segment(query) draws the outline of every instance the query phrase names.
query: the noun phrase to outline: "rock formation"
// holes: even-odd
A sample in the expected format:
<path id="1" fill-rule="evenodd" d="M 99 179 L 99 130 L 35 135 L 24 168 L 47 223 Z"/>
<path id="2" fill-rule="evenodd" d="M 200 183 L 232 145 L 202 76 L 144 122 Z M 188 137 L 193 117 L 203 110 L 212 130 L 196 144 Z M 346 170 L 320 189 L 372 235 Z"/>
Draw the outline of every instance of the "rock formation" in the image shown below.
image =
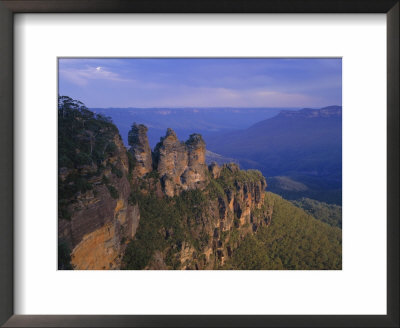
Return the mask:
<path id="1" fill-rule="evenodd" d="M 115 135 L 112 141 L 116 146 L 115 154 L 106 158 L 103 163 L 103 168 L 100 174 L 97 165 L 87 166 L 80 169 L 68 171 L 70 176 L 79 176 L 83 178 L 89 177 L 88 182 L 92 187 L 91 189 L 77 194 L 70 202 L 68 209 L 71 214 L 70 219 L 58 218 L 58 232 L 59 240 L 67 244 L 71 251 L 71 263 L 75 269 L 114 269 L 119 268 L 122 254 L 125 246 L 124 241 L 134 237 L 140 218 L 139 208 L 129 204 L 128 200 L 130 193 L 130 184 L 127 178 L 128 174 L 128 160 L 125 148 L 119 135 Z M 60 168 L 61 173 L 66 169 Z"/>
<path id="2" fill-rule="evenodd" d="M 210 173 L 215 172 L 219 177 L 223 172 L 225 182 L 229 181 L 229 184 L 233 187 L 225 188 L 224 193 L 218 196 L 218 202 L 214 206 L 213 212 L 216 213 L 210 217 L 214 217 L 212 231 L 207 231 L 212 238 L 212 242 L 208 250 L 206 249 L 204 255 L 213 254 L 212 258 L 205 256 L 208 260 L 204 262 L 202 266 L 207 269 L 214 268 L 216 263 L 223 266 L 225 259 L 230 257 L 234 249 L 238 247 L 241 239 L 247 234 L 256 232 L 260 226 L 269 225 L 271 221 L 272 213 L 272 208 L 266 205 L 264 199 L 266 184 L 265 179 L 260 173 L 250 178 L 248 173 L 241 172 L 237 164 L 226 164 L 221 167 L 215 164 L 209 166 Z M 231 233 L 236 230 L 239 238 Z M 245 178 L 241 177 L 246 174 Z"/>
<path id="3" fill-rule="evenodd" d="M 187 241 L 181 243 L 163 251 L 154 253 L 145 269 L 158 269 L 167 267 L 167 262 L 174 263 L 178 269 L 212 269 L 221 268 L 247 234 L 255 233 L 262 226 L 268 226 L 271 221 L 273 207 L 266 204 L 264 190 L 266 186 L 265 178 L 258 171 L 241 171 L 236 164 L 227 164 L 220 167 L 216 164 L 209 166 L 210 173 L 214 172 L 218 176 L 212 185 L 226 186 L 223 190 L 217 191 L 215 195 L 209 185 L 204 191 L 205 203 L 199 204 L 201 211 L 195 222 L 189 227 L 190 235 L 200 242 L 197 246 Z M 172 229 L 163 229 L 164 238 L 168 240 L 173 233 Z M 175 254 L 171 258 L 171 253 Z"/>
<path id="4" fill-rule="evenodd" d="M 202 189 L 204 187 L 207 180 L 205 173 L 207 169 L 205 162 L 205 154 L 206 150 L 205 143 L 200 134 L 192 134 L 186 142 L 185 144 L 187 149 L 188 155 L 188 164 L 186 169 L 181 179 L 183 188 L 186 189 L 194 189 L 198 188 Z"/>
<path id="5" fill-rule="evenodd" d="M 210 164 L 209 167 L 208 167 L 213 179 L 215 179 L 219 178 L 221 170 L 221 169 L 216 162 L 214 162 Z"/>
<path id="6" fill-rule="evenodd" d="M 168 196 L 173 196 L 179 194 L 182 190 L 199 189 L 204 188 L 207 178 L 206 174 L 205 153 L 205 144 L 200 134 L 192 134 L 186 143 L 179 141 L 175 133 L 172 129 L 168 129 L 165 137 L 161 138 L 160 142 L 156 146 L 153 154 L 154 162 L 154 166 L 160 177 L 164 192 Z"/>
<path id="7" fill-rule="evenodd" d="M 136 164 L 134 172 L 134 177 L 142 177 L 148 173 L 152 171 L 152 154 L 147 135 L 148 128 L 144 125 L 134 123 L 130 131 L 129 130 L 128 141 L 131 147 L 129 150 L 133 156 L 136 161 Z"/>
<path id="8" fill-rule="evenodd" d="M 236 164 L 228 164 L 221 167 L 215 163 L 207 167 L 205 161 L 206 146 L 200 134 L 192 134 L 186 142 L 179 141 L 174 131 L 169 128 L 152 153 L 149 145 L 146 126 L 134 123 L 129 133 L 129 152 L 124 146 L 116 128 L 102 117 L 97 123 L 102 125 L 102 135 L 98 140 L 94 137 L 95 133 L 89 129 L 97 124 L 82 128 L 81 134 L 74 139 L 76 153 L 86 152 L 84 161 L 72 157 L 75 161 L 72 165 L 59 167 L 59 206 L 58 233 L 60 244 L 67 244 L 70 255 L 70 262 L 74 269 L 118 269 L 124 265 L 123 258 L 129 246 L 137 238 L 144 238 L 140 231 L 142 224 L 146 228 L 146 220 L 159 220 L 159 228 L 152 236 L 151 243 L 158 238 L 162 238 L 164 247 L 153 251 L 144 268 L 149 269 L 207 269 L 220 268 L 229 257 L 245 235 L 257 231 L 259 226 L 270 222 L 270 215 L 264 201 L 265 178 L 259 172 L 241 171 Z M 170 208 L 177 205 L 174 211 L 169 212 L 163 207 L 154 212 L 158 201 Z M 91 136 L 90 148 L 79 139 Z M 147 207 L 141 207 L 140 199 L 147 201 Z M 162 222 L 165 213 L 175 213 Z M 169 197 L 179 196 L 186 191 L 180 200 Z"/>
<path id="9" fill-rule="evenodd" d="M 179 141 L 175 133 L 172 129 L 168 129 L 165 137 L 161 138 L 160 142 L 156 146 L 154 150 L 154 166 L 159 174 L 165 194 L 168 196 L 173 196 L 179 192 L 179 188 L 181 184 L 181 177 L 187 168 L 188 162 L 188 156 L 186 147 L 184 143 Z"/>

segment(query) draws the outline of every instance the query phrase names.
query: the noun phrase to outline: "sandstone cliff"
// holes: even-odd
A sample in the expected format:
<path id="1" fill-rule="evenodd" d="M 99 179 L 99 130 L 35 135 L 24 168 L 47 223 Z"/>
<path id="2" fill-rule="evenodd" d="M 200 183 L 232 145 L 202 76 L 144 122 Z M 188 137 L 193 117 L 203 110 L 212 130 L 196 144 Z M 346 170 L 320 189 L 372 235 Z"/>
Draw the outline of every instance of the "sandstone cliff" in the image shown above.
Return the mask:
<path id="1" fill-rule="evenodd" d="M 168 129 L 166 134 L 155 147 L 154 152 L 154 165 L 161 179 L 163 190 L 167 196 L 173 196 L 174 194 L 179 193 L 179 189 L 181 185 L 181 177 L 187 168 L 188 162 L 188 156 L 186 147 L 184 143 L 179 141 L 175 133 L 172 129 Z"/>
<path id="2" fill-rule="evenodd" d="M 226 259 L 229 259 L 246 235 L 253 233 L 261 226 L 270 224 L 272 215 L 272 208 L 264 202 L 264 190 L 266 186 L 265 178 L 260 173 L 240 171 L 236 164 L 230 164 L 220 167 L 215 164 L 209 166 L 210 173 L 219 172 L 217 178 L 213 180 L 206 190 L 206 200 L 198 224 L 191 227 L 192 235 L 209 241 L 196 249 L 188 243 L 184 244 L 181 251 L 176 255 L 179 260 L 181 269 L 217 269 L 223 266 Z"/>
<path id="3" fill-rule="evenodd" d="M 167 240 L 166 245 L 150 252 L 144 269 L 212 269 L 221 267 L 247 234 L 256 232 L 259 226 L 268 225 L 271 217 L 270 209 L 264 203 L 265 178 L 257 171 L 241 171 L 236 164 L 228 164 L 221 167 L 214 163 L 207 167 L 205 163 L 205 144 L 200 135 L 194 134 L 185 142 L 179 141 L 173 130 L 169 128 L 152 153 L 148 144 L 146 126 L 134 124 L 130 133 L 130 152 L 135 160 L 133 168 L 129 161 L 129 156 L 118 134 L 112 134 L 113 152 L 106 156 L 100 164 L 86 165 L 72 169 L 60 168 L 60 183 L 64 185 L 72 182 L 73 178 L 86 179 L 91 188 L 75 194 L 67 207 L 71 214 L 69 218 L 59 218 L 59 239 L 68 243 L 71 248 L 71 263 L 75 269 L 110 269 L 129 268 L 122 260 L 126 253 L 127 243 L 140 240 L 142 245 L 159 243 L 147 235 L 146 224 L 150 225 L 156 239 Z M 174 210 L 175 219 L 172 223 L 164 222 L 163 216 Z M 158 207 L 157 217 L 148 215 Z M 144 243 L 142 238 L 143 233 L 150 239 Z M 159 220 L 158 227 L 153 225 Z"/>
<path id="4" fill-rule="evenodd" d="M 207 177 L 206 173 L 207 167 L 205 163 L 205 143 L 200 134 L 192 134 L 186 142 L 179 141 L 173 130 L 169 128 L 164 136 L 156 146 L 153 153 L 150 148 L 147 135 L 148 130 L 146 126 L 134 123 L 129 133 L 128 139 L 130 147 L 129 151 L 132 155 L 135 161 L 135 167 L 132 174 L 132 183 L 137 184 L 141 178 L 152 172 L 156 172 L 160 178 L 159 182 L 163 192 L 167 196 L 171 197 L 175 195 L 179 195 L 183 190 L 202 189 L 207 185 Z"/>
<path id="5" fill-rule="evenodd" d="M 70 254 L 70 263 L 74 269 L 110 269 L 129 268 L 124 260 L 132 246 L 141 263 L 134 268 L 161 269 L 165 268 L 194 269 L 216 268 L 223 265 L 225 258 L 229 257 L 244 235 L 255 232 L 258 226 L 268 223 L 269 214 L 263 203 L 263 192 L 266 186 L 264 178 L 258 173 L 240 171 L 237 165 L 232 164 L 219 167 L 216 163 L 207 167 L 205 160 L 206 146 L 200 134 L 192 134 L 186 142 L 179 141 L 174 131 L 169 128 L 152 153 L 149 145 L 146 126 L 134 123 L 129 134 L 129 151 L 125 148 L 117 129 L 108 118 L 92 113 L 79 103 L 75 103 L 69 98 L 61 102 L 59 113 L 59 206 L 58 233 L 60 249 L 66 245 Z M 146 255 L 143 259 L 137 252 L 142 246 Z M 62 262 L 60 268 L 66 268 Z"/>
<path id="6" fill-rule="evenodd" d="M 76 269 L 102 269 L 119 268 L 126 241 L 134 237 L 140 220 L 139 206 L 129 204 L 128 200 L 131 192 L 131 187 L 128 177 L 132 171 L 127 152 L 117 129 L 108 118 L 93 113 L 86 109 L 82 104 L 67 97 L 61 97 L 59 103 L 59 144 L 58 225 L 59 251 L 63 250 L 69 256 L 59 259 L 59 268 L 67 268 L 71 266 Z M 68 259 L 71 263 L 62 263 Z"/>
<path id="7" fill-rule="evenodd" d="M 120 138 L 116 135 L 113 139 L 117 149 L 114 155 L 107 158 L 102 164 L 103 168 L 102 172 L 98 174 L 99 168 L 95 165 L 76 170 L 71 170 L 70 175 L 88 176 L 88 182 L 93 187 L 83 193 L 78 193 L 68 207 L 71 214 L 70 219 L 59 219 L 59 238 L 67 242 L 72 250 L 71 257 L 71 263 L 75 269 L 108 269 L 119 268 L 122 253 L 124 248 L 123 241 L 134 237 L 140 218 L 138 206 L 132 206 L 127 203 L 130 193 L 130 185 L 128 179 L 128 161 L 125 148 Z"/>
<path id="8" fill-rule="evenodd" d="M 154 185 L 154 178 L 148 176 L 142 179 L 141 186 L 136 191 L 133 203 L 138 204 L 141 212 L 141 222 L 139 226 L 138 233 L 129 245 L 125 254 L 123 266 L 126 269 L 214 269 L 221 268 L 247 234 L 256 233 L 259 227 L 269 225 L 271 221 L 272 209 L 269 205 L 265 203 L 264 192 L 266 185 L 264 177 L 257 171 L 241 171 L 237 165 L 231 164 L 220 167 L 216 164 L 212 164 L 206 169 L 207 185 L 197 188 L 183 190 L 173 197 L 157 198 L 148 193 L 149 186 Z M 186 172 L 181 168 L 179 172 Z M 171 173 L 167 170 L 165 174 Z"/>
<path id="9" fill-rule="evenodd" d="M 188 155 L 188 164 L 182 178 L 182 183 L 184 190 L 191 189 L 203 189 L 207 182 L 207 178 L 206 173 L 207 167 L 205 163 L 205 159 L 206 145 L 200 134 L 192 134 L 186 142 L 185 144 L 187 149 Z"/>
<path id="10" fill-rule="evenodd" d="M 192 134 L 186 143 L 179 141 L 175 133 L 172 129 L 168 129 L 165 137 L 161 138 L 160 142 L 156 146 L 154 150 L 154 166 L 160 177 L 162 184 L 163 190 L 166 195 L 171 197 L 179 194 L 182 190 L 201 189 L 205 187 L 207 180 L 205 158 L 205 144 L 200 134 Z"/>
<path id="11" fill-rule="evenodd" d="M 148 173 L 152 171 L 152 154 L 147 135 L 148 130 L 146 126 L 139 124 L 134 123 L 130 131 L 129 130 L 128 140 L 130 147 L 129 151 L 133 156 L 136 162 L 136 164 L 133 175 L 135 179 L 137 177 L 142 177 Z"/>

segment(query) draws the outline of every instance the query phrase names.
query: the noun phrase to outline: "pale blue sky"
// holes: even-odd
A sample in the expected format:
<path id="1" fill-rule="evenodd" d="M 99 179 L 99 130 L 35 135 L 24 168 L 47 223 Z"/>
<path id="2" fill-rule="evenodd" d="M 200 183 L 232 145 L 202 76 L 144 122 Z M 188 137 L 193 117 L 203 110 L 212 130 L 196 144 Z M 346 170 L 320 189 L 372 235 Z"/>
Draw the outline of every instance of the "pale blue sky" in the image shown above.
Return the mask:
<path id="1" fill-rule="evenodd" d="M 66 95 L 83 102 L 90 108 L 97 107 L 240 107 L 320 107 L 331 105 L 342 105 L 342 59 L 144 59 L 131 58 L 76 59 L 59 59 L 59 95 Z"/>

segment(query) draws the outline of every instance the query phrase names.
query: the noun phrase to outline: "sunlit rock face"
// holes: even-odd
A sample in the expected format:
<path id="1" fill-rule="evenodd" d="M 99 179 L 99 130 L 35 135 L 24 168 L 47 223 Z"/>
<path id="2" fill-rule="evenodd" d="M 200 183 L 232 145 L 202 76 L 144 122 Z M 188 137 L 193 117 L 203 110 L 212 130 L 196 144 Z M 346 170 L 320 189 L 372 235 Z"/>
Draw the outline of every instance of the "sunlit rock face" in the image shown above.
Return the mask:
<path id="1" fill-rule="evenodd" d="M 202 189 L 204 186 L 204 184 L 207 180 L 206 173 L 207 167 L 205 163 L 205 154 L 206 150 L 205 143 L 202 138 L 200 134 L 192 134 L 185 144 L 187 149 L 188 155 L 188 164 L 182 178 L 183 184 L 183 189 L 193 189 L 198 188 Z"/>
<path id="2" fill-rule="evenodd" d="M 136 165 L 134 171 L 134 177 L 142 177 L 148 173 L 152 171 L 152 154 L 147 135 L 148 128 L 144 124 L 139 124 L 134 123 L 130 131 L 129 130 L 128 141 L 130 147 L 129 151 L 130 151 L 136 161 Z"/>
<path id="3" fill-rule="evenodd" d="M 154 165 L 160 177 L 164 191 L 167 196 L 172 196 L 179 193 L 179 191 L 181 184 L 181 177 L 186 169 L 188 162 L 188 156 L 185 144 L 179 141 L 175 133 L 172 129 L 168 129 L 166 134 L 155 147 L 154 152 Z"/>
<path id="4" fill-rule="evenodd" d="M 175 268 L 195 270 L 199 269 L 206 270 L 221 268 L 227 260 L 231 258 L 233 253 L 248 234 L 255 233 L 261 226 L 268 226 L 271 222 L 273 210 L 273 204 L 266 203 L 264 190 L 266 186 L 265 178 L 260 174 L 250 173 L 240 170 L 237 164 L 226 164 L 221 167 L 215 164 L 208 167 L 211 176 L 208 181 L 213 185 L 219 184 L 225 185 L 225 188 L 213 192 L 209 185 L 204 191 L 204 203 L 197 204 L 202 208 L 189 226 L 190 234 L 198 241 L 195 245 L 185 241 L 172 246 L 173 253 L 168 248 L 160 252 L 155 252 L 145 269 L 160 269 L 171 268 L 171 254 Z M 174 229 L 164 229 L 160 231 L 167 241 L 175 234 Z M 213 181 L 213 170 L 220 182 Z"/>
<path id="5" fill-rule="evenodd" d="M 71 263 L 74 269 L 88 269 L 92 270 L 119 269 L 121 262 L 121 256 L 125 247 L 125 241 L 135 236 L 139 223 L 140 215 L 138 206 L 129 204 L 129 197 L 131 188 L 128 178 L 128 159 L 125 147 L 119 135 L 115 134 L 112 140 L 116 147 L 115 153 L 105 158 L 102 164 L 104 168 L 101 173 L 97 174 L 97 166 L 93 164 L 92 167 L 88 166 L 81 169 L 70 170 L 69 174 L 74 174 L 80 176 L 85 176 L 89 174 L 88 182 L 92 185 L 92 189 L 74 196 L 76 200 L 68 207 L 72 217 L 68 219 L 58 218 L 58 238 L 66 242 L 71 250 Z M 111 186 L 116 191 L 113 198 L 110 192 Z M 117 170 L 121 174 L 116 174 Z"/>
<path id="6" fill-rule="evenodd" d="M 198 188 L 203 188 L 207 179 L 206 172 L 207 167 L 205 163 L 205 144 L 200 134 L 195 134 L 191 135 L 188 141 L 184 142 L 179 141 L 175 133 L 172 129 L 167 129 L 166 134 L 155 147 L 153 155 L 154 161 L 154 166 L 160 177 L 162 184 L 164 193 L 168 196 L 173 196 L 179 194 L 182 190 L 186 190 Z"/>

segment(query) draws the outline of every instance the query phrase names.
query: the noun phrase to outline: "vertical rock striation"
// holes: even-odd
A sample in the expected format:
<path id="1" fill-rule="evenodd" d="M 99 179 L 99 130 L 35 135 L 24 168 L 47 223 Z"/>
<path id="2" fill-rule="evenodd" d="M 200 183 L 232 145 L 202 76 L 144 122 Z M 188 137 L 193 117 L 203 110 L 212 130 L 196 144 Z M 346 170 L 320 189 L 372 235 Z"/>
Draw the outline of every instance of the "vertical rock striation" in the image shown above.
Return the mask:
<path id="1" fill-rule="evenodd" d="M 172 129 L 168 129 L 166 134 L 155 147 L 154 152 L 154 165 L 160 177 L 164 193 L 168 196 L 173 196 L 179 192 L 179 187 L 181 184 L 180 178 L 187 167 L 188 160 L 188 156 L 185 145 L 184 143 L 179 141 L 175 133 Z"/>
<path id="2" fill-rule="evenodd" d="M 184 189 L 203 189 L 207 180 L 205 173 L 207 169 L 205 162 L 205 154 L 206 150 L 205 143 L 200 134 L 192 134 L 185 144 L 187 149 L 188 155 L 188 164 L 186 169 L 181 179 Z"/>
<path id="3" fill-rule="evenodd" d="M 148 173 L 152 171 L 152 154 L 147 135 L 148 128 L 144 124 L 139 124 L 134 123 L 128 135 L 128 142 L 130 146 L 131 146 L 129 150 L 133 156 L 136 161 L 136 165 L 134 171 L 134 177 L 142 177 Z"/>
<path id="4" fill-rule="evenodd" d="M 120 256 L 123 252 L 125 246 L 124 241 L 134 237 L 140 220 L 140 213 L 137 205 L 130 205 L 128 201 L 130 193 L 130 184 L 128 180 L 128 160 L 125 147 L 117 133 L 112 140 L 116 147 L 114 153 L 103 160 L 101 174 L 96 165 L 84 169 L 72 170 L 70 174 L 88 178 L 88 182 L 93 187 L 89 190 L 76 194 L 74 200 L 69 207 L 71 217 L 67 219 L 58 218 L 58 232 L 59 238 L 67 243 L 71 249 L 71 263 L 75 269 L 89 269 L 93 270 L 104 269 L 118 269 L 120 265 Z M 109 191 L 113 189 L 113 194 Z"/>
<path id="5" fill-rule="evenodd" d="M 164 193 L 168 196 L 178 195 L 182 190 L 186 190 L 200 188 L 204 188 L 207 180 L 206 171 L 207 167 L 205 163 L 205 143 L 200 134 L 192 134 L 186 143 L 179 141 L 174 131 L 169 128 L 166 134 L 155 147 L 153 155 L 154 161 L 154 166 L 160 177 Z"/>

